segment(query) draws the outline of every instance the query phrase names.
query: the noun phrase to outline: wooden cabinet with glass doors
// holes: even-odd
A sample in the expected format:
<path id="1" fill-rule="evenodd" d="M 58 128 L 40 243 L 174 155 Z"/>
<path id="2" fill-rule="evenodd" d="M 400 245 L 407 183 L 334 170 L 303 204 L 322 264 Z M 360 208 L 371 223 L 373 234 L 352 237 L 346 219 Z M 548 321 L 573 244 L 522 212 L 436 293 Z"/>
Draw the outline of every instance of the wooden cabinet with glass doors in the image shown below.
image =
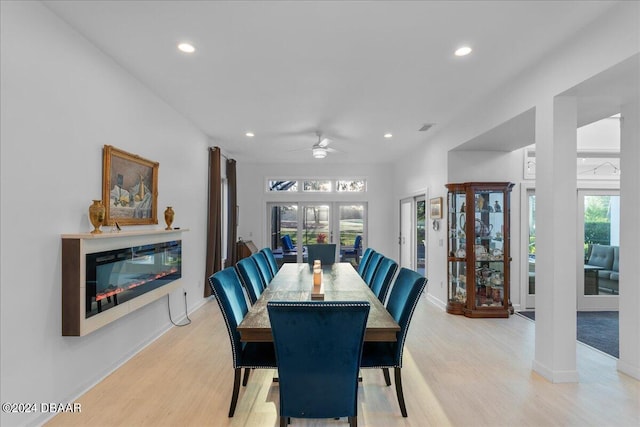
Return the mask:
<path id="1" fill-rule="evenodd" d="M 448 194 L 447 216 L 448 248 L 448 295 L 447 312 L 475 318 L 484 317 L 509 317 L 513 312 L 509 298 L 510 258 L 509 236 L 510 194 L 514 184 L 509 182 L 470 182 L 447 184 Z"/>

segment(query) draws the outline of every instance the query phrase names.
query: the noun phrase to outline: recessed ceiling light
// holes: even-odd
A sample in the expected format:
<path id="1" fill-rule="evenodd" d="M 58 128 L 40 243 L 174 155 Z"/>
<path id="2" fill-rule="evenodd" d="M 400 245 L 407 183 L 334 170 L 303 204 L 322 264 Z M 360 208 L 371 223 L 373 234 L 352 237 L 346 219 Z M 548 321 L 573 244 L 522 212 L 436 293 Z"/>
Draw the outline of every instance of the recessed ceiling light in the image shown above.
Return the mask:
<path id="1" fill-rule="evenodd" d="M 178 44 L 178 49 L 183 52 L 186 53 L 191 53 L 195 52 L 195 48 L 192 44 L 188 43 L 182 43 Z"/>
<path id="2" fill-rule="evenodd" d="M 248 137 L 253 137 L 256 135 L 252 132 L 247 132 L 244 134 Z"/>
<path id="3" fill-rule="evenodd" d="M 468 46 L 462 46 L 455 51 L 455 55 L 458 56 L 465 56 L 471 53 L 472 51 L 472 49 Z"/>
<path id="4" fill-rule="evenodd" d="M 384 138 L 388 138 L 386 139 L 392 138 L 393 135 L 390 133 L 385 133 L 384 136 Z"/>

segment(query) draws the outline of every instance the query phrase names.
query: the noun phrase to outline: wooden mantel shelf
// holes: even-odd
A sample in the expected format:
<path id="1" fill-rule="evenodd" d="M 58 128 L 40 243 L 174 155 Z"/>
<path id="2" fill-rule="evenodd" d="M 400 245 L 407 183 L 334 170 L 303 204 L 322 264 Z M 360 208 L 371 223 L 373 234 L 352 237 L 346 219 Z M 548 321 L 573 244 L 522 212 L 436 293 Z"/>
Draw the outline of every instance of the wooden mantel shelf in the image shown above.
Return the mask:
<path id="1" fill-rule="evenodd" d="M 143 229 L 130 231 L 108 232 L 103 231 L 102 233 L 98 234 L 87 233 L 65 234 L 61 235 L 62 239 L 88 239 L 119 238 L 123 238 L 135 236 L 155 235 L 164 234 L 180 233 L 190 230 L 188 229 L 179 228 L 170 230 L 160 229 Z"/>

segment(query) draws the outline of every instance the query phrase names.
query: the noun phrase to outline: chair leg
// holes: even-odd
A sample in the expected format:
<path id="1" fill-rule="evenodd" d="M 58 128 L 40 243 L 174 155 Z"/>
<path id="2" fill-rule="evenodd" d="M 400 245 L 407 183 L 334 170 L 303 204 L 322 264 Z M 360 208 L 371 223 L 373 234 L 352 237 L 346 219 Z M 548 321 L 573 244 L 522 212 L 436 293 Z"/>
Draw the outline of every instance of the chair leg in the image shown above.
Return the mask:
<path id="1" fill-rule="evenodd" d="M 288 419 L 290 418 L 284 416 L 280 416 L 280 427 L 286 427 L 288 423 Z"/>
<path id="2" fill-rule="evenodd" d="M 386 386 L 390 386 L 391 384 L 390 376 L 388 368 L 382 368 L 383 373 L 384 375 Z"/>
<path id="3" fill-rule="evenodd" d="M 234 371 L 234 383 L 231 403 L 228 417 L 233 417 L 238 398 L 240 382 L 241 372 L 242 368 L 235 368 Z"/>
<path id="4" fill-rule="evenodd" d="M 352 416 L 354 417 L 348 417 L 348 422 L 349 420 L 350 427 L 357 427 L 357 416 Z"/>
<path id="5" fill-rule="evenodd" d="M 249 375 L 251 371 L 251 369 L 249 368 L 245 368 L 244 375 L 242 383 L 243 386 L 246 386 L 248 381 Z"/>
<path id="6" fill-rule="evenodd" d="M 401 373 L 401 367 L 394 367 L 394 376 L 397 396 L 402 416 L 407 418 L 407 412 L 404 399 L 402 386 Z"/>

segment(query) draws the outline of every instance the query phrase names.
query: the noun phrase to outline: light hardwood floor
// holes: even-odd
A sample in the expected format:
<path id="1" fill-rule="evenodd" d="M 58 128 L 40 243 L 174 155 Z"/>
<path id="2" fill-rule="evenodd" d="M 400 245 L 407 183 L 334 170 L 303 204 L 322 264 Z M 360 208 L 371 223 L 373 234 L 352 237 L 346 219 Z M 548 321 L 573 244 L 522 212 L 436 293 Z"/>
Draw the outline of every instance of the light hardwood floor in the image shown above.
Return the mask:
<path id="1" fill-rule="evenodd" d="M 401 418 L 393 386 L 385 387 L 381 370 L 364 370 L 358 398 L 358 423 L 365 426 L 640 426 L 640 382 L 616 371 L 616 359 L 580 344 L 577 349 L 580 382 L 572 384 L 552 384 L 531 370 L 534 353 L 534 323 L 517 315 L 507 319 L 471 319 L 447 314 L 422 297 L 413 318 L 404 352 L 403 382 L 409 418 Z M 278 426 L 278 385 L 272 382 L 274 372 L 270 370 L 254 370 L 247 386 L 241 389 L 234 418 L 227 417 L 232 385 L 231 352 L 225 325 L 216 302 L 211 300 L 190 317 L 194 320 L 189 327 L 173 328 L 76 401 L 82 404 L 81 414 L 60 414 L 46 425 L 55 426 Z M 346 420 L 310 420 L 292 419 L 291 426 L 345 426 Z"/>

